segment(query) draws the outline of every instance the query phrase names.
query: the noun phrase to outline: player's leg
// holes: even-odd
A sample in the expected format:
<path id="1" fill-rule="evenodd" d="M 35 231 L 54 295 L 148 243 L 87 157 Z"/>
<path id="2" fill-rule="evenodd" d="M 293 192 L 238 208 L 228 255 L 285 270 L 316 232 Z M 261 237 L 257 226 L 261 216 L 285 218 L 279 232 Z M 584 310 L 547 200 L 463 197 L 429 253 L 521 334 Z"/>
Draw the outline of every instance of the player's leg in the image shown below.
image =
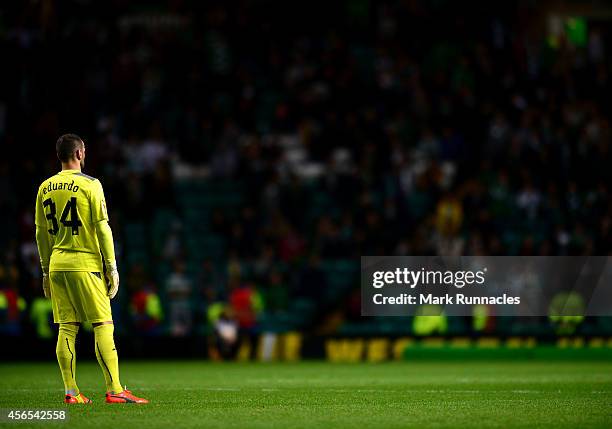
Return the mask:
<path id="1" fill-rule="evenodd" d="M 52 272 L 50 276 L 52 305 L 54 317 L 54 322 L 59 324 L 59 329 L 56 350 L 57 358 L 65 388 L 65 403 L 90 403 L 91 401 L 80 393 L 76 380 L 76 354 L 75 345 L 81 319 L 72 304 L 68 290 L 67 279 L 64 272 Z"/>
<path id="2" fill-rule="evenodd" d="M 119 393 L 124 390 L 120 382 L 119 375 L 118 353 L 117 353 L 113 335 L 114 329 L 114 325 L 112 320 L 93 324 L 94 330 L 95 341 L 94 345 L 96 357 L 104 375 L 107 393 Z"/>
<path id="3" fill-rule="evenodd" d="M 76 338 L 79 328 L 79 323 L 60 323 L 56 348 L 56 353 L 62 376 L 64 383 L 66 395 L 76 396 L 80 393 L 75 379 L 76 367 L 76 355 L 75 346 Z"/>
<path id="4" fill-rule="evenodd" d="M 80 293 L 78 300 L 83 306 L 83 310 L 86 315 L 86 319 L 92 322 L 95 340 L 94 345 L 95 353 L 104 376 L 106 387 L 106 402 L 113 403 L 148 403 L 146 399 L 136 397 L 122 387 L 119 376 L 119 369 L 118 356 L 114 340 L 114 328 L 107 286 L 100 273 L 79 272 L 73 274 L 78 277 L 81 284 Z"/>
<path id="5" fill-rule="evenodd" d="M 95 346 L 95 350 L 97 358 L 104 375 L 106 383 L 106 403 L 149 403 L 146 399 L 134 396 L 130 391 L 122 388 L 119 378 L 119 371 L 118 356 L 115 345 L 113 333 L 114 331 L 114 325 L 112 321 L 106 321 L 104 322 L 94 323 Z"/>

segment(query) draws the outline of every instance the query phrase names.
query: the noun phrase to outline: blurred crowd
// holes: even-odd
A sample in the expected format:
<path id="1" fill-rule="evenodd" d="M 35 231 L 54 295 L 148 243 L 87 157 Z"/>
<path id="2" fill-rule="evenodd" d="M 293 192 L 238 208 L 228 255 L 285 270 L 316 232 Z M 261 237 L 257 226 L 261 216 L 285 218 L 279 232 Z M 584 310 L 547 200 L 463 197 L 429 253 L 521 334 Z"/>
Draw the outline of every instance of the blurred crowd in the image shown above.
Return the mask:
<path id="1" fill-rule="evenodd" d="M 26 1 L 2 5 L 0 48 L 4 60 L 0 92 L 0 220 L 0 330 L 16 332 L 45 322 L 44 302 L 34 305 L 41 294 L 39 261 L 34 240 L 33 207 L 37 185 L 60 168 L 53 151 L 56 137 L 70 131 L 82 136 L 87 146 L 86 172 L 101 179 L 106 193 L 122 274 L 122 303 L 115 316 L 129 318 L 136 329 L 150 333 L 193 334 L 204 326 L 216 326 L 222 337 L 233 337 L 232 322 L 243 332 L 252 333 L 263 316 L 290 312 L 296 296 L 316 303 L 328 284 L 326 261 L 357 260 L 362 255 L 608 255 L 612 244 L 612 201 L 610 197 L 611 27 L 590 21 L 582 41 L 548 31 L 546 11 L 526 3 L 484 5 L 476 16 L 456 2 L 354 0 L 324 3 L 167 1 L 145 7 L 126 1 Z M 178 186 L 201 183 L 236 185 L 237 204 L 201 214 L 207 231 L 219 238 L 220 254 L 193 262 L 186 219 L 190 204 L 179 200 Z M 171 217 L 158 246 L 146 246 L 143 258 L 131 258 L 126 224 L 152 225 L 162 211 Z M 304 329 L 320 327 L 332 312 L 353 321 L 359 313 L 357 270 L 351 288 L 326 307 L 316 309 Z M 155 267 L 169 266 L 162 276 Z"/>

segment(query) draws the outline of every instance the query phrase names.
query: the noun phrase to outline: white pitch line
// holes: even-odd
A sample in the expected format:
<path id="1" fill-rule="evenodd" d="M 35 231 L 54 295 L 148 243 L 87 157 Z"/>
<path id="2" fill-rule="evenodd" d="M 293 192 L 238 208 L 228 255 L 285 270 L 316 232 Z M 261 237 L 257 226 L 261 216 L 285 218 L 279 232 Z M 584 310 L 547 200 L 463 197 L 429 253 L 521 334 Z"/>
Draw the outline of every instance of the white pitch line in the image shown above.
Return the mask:
<path id="1" fill-rule="evenodd" d="M 320 388 L 319 390 L 323 392 L 340 393 L 426 393 L 430 394 L 457 393 L 473 394 L 488 393 L 494 393 L 501 394 L 505 393 L 522 394 L 527 394 L 564 393 L 560 390 L 551 391 L 518 389 L 506 390 L 482 390 L 452 389 L 440 390 L 429 389 L 425 390 L 421 389 L 362 389 L 340 388 Z M 295 390 L 291 388 L 258 388 L 210 387 L 194 387 L 160 388 L 140 387 L 137 391 L 153 391 L 164 390 L 187 391 L 226 391 L 231 392 L 259 390 L 265 392 L 287 392 Z M 5 392 L 10 392 L 14 393 L 21 392 L 44 392 L 57 393 L 63 389 L 57 388 L 10 388 L 8 389 L 1 389 Z M 602 390 L 593 390 L 588 393 L 597 395 L 604 394 L 612 394 L 612 391 Z"/>

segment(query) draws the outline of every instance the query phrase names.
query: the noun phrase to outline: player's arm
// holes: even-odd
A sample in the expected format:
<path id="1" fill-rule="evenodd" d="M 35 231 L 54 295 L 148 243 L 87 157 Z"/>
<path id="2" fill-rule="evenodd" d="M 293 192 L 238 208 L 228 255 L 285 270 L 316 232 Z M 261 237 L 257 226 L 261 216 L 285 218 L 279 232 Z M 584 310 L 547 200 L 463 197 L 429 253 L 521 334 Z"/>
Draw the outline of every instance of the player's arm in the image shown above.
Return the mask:
<path id="1" fill-rule="evenodd" d="M 112 299 L 116 295 L 119 285 L 119 278 L 115 256 L 113 236 L 112 231 L 108 222 L 108 217 L 104 195 L 101 183 L 96 180 L 91 195 L 91 205 L 92 221 L 95 226 L 96 233 L 98 240 L 101 252 L 103 256 L 109 285 L 109 295 Z"/>
<path id="2" fill-rule="evenodd" d="M 96 233 L 100 247 L 101 252 L 103 256 L 105 265 L 106 265 L 107 269 L 112 269 L 113 266 L 116 270 L 116 263 L 113 238 L 112 231 L 108 222 L 108 220 L 101 220 L 95 224 Z"/>
<path id="3" fill-rule="evenodd" d="M 35 221 L 36 229 L 35 236 L 40 259 L 41 268 L 43 276 L 43 290 L 45 298 L 50 298 L 49 267 L 52 248 L 51 238 L 48 232 L 46 218 L 40 195 L 37 195 L 35 210 Z"/>

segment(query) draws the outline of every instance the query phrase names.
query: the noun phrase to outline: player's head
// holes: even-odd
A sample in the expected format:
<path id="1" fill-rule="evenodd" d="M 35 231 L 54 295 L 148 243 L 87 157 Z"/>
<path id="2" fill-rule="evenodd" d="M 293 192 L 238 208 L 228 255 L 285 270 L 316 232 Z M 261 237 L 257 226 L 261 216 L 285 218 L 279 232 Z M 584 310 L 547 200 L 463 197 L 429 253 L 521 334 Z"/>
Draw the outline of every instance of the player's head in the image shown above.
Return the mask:
<path id="1" fill-rule="evenodd" d="M 83 141 L 77 134 L 64 134 L 56 141 L 56 150 L 58 158 L 63 164 L 74 162 L 79 162 L 81 168 L 84 168 L 85 154 L 85 146 Z"/>

